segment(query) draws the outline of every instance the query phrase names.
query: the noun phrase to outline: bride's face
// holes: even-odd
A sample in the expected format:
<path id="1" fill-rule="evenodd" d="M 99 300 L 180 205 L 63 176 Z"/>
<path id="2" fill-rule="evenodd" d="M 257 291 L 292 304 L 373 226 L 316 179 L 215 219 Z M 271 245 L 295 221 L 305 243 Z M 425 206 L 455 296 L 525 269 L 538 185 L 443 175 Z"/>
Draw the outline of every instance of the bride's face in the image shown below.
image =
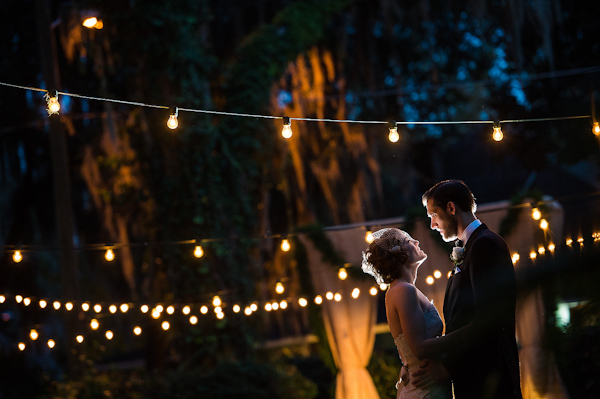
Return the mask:
<path id="1" fill-rule="evenodd" d="M 427 254 L 421 249 L 419 245 L 419 241 L 412 238 L 408 239 L 407 247 L 409 258 L 408 256 L 407 265 L 411 265 L 415 264 L 419 265 L 427 258 Z"/>

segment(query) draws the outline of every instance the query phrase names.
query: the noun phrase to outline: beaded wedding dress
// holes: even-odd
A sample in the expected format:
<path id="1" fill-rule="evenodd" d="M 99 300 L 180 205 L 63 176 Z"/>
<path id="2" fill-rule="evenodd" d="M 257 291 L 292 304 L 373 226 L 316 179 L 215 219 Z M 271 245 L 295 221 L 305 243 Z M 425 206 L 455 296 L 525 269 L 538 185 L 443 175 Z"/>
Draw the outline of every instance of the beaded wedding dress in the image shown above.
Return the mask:
<path id="1" fill-rule="evenodd" d="M 450 381 L 443 384 L 439 384 L 426 388 L 417 388 L 411 382 L 413 372 L 419 369 L 421 364 L 425 362 L 418 359 L 411 350 L 403 333 L 394 339 L 398 349 L 400 357 L 404 366 L 402 380 L 396 384 L 398 389 L 397 399 L 452 399 L 451 385 Z M 435 306 L 431 302 L 429 307 L 424 313 L 425 326 L 427 339 L 439 336 L 443 330 L 443 323 Z"/>

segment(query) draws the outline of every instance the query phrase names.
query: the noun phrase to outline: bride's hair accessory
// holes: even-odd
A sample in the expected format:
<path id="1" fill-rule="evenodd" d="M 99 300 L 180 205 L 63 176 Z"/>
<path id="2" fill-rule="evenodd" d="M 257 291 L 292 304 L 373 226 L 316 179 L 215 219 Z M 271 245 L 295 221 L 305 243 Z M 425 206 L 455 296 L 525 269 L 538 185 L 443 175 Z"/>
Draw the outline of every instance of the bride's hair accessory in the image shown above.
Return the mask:
<path id="1" fill-rule="evenodd" d="M 378 284 L 388 284 L 393 280 L 398 277 L 402 266 L 408 259 L 408 252 L 406 245 L 411 239 L 409 234 L 396 228 L 387 228 L 376 231 L 373 235 L 374 239 L 367 249 L 363 253 L 362 270 L 366 273 L 372 275 L 376 280 Z"/>

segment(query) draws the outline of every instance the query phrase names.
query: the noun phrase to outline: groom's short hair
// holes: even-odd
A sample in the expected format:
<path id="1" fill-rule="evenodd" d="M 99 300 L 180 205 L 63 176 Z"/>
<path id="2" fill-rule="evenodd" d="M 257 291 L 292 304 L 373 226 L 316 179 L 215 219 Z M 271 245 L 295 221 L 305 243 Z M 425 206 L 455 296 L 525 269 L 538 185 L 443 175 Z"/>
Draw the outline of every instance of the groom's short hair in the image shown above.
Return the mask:
<path id="1" fill-rule="evenodd" d="M 466 212 L 470 211 L 475 213 L 477 207 L 474 195 L 466 184 L 460 180 L 445 180 L 436 184 L 424 193 L 422 197 L 423 206 L 426 206 L 429 199 L 433 200 L 434 205 L 445 210 L 448 202 L 452 201 L 460 210 Z"/>

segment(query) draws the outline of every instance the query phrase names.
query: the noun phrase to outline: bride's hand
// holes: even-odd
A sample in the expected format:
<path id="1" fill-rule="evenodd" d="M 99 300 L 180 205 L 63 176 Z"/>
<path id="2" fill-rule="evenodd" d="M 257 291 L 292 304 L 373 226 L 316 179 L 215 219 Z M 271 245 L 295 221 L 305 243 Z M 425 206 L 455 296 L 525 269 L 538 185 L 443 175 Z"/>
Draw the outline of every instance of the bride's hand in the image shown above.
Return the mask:
<path id="1" fill-rule="evenodd" d="M 429 386 L 433 384 L 439 384 L 445 382 L 449 380 L 450 376 L 448 372 L 441 363 L 428 360 L 422 364 L 420 368 L 413 373 L 410 383 L 412 383 L 415 387 L 420 388 L 424 388 Z"/>

